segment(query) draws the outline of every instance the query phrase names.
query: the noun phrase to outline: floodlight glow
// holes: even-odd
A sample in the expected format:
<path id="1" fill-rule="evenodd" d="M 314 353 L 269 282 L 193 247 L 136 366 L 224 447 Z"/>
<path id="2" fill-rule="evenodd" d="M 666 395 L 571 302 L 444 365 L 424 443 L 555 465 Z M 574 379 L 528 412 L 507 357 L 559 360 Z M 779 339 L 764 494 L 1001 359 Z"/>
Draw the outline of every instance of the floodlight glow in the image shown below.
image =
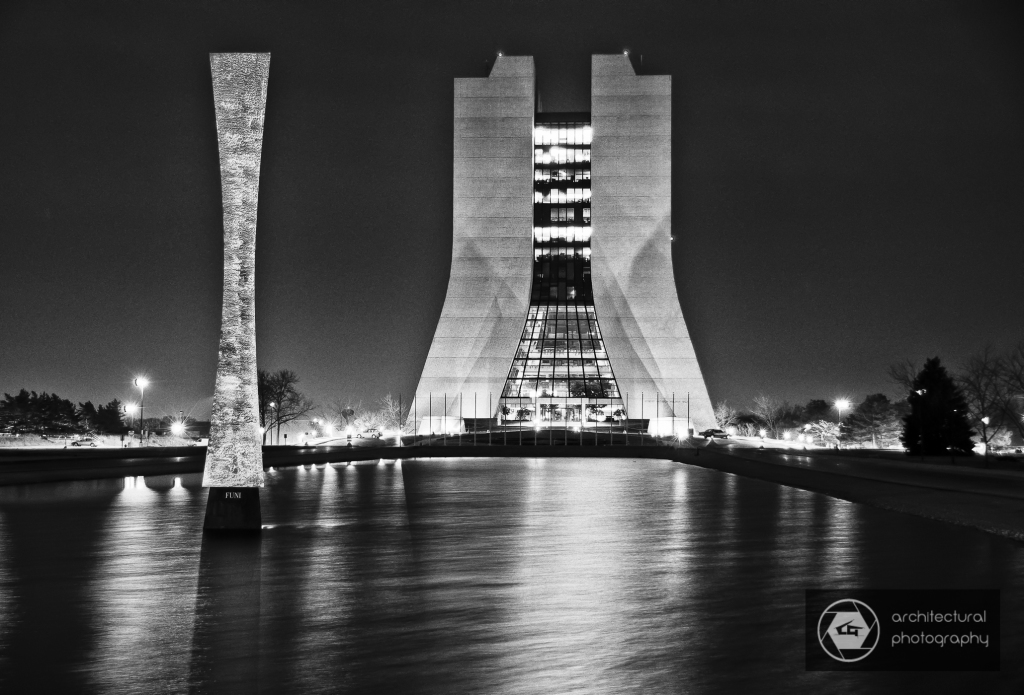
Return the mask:
<path id="1" fill-rule="evenodd" d="M 851 404 L 850 400 L 846 399 L 839 399 L 835 401 L 835 406 L 838 411 L 842 412 L 842 411 L 850 408 Z"/>
<path id="2" fill-rule="evenodd" d="M 139 405 L 132 403 L 128 403 L 123 406 L 126 413 L 134 415 L 134 413 L 138 411 Z"/>
<path id="3" fill-rule="evenodd" d="M 727 429 L 727 433 L 734 436 L 738 430 L 734 427 L 730 427 Z"/>
<path id="4" fill-rule="evenodd" d="M 792 434 L 790 431 L 785 431 L 783 434 L 783 439 L 788 440 L 791 438 Z"/>
<path id="5" fill-rule="evenodd" d="M 183 435 L 185 431 L 185 427 L 184 423 L 180 422 L 174 422 L 170 428 L 173 435 L 179 436 Z"/>
<path id="6" fill-rule="evenodd" d="M 134 380 L 134 384 L 138 387 L 143 390 L 149 386 L 149 382 L 147 378 L 143 377 L 139 377 Z"/>
<path id="7" fill-rule="evenodd" d="M 760 431 L 759 432 L 761 437 L 763 438 L 766 436 L 767 432 L 767 430 L 765 429 L 760 429 Z"/>

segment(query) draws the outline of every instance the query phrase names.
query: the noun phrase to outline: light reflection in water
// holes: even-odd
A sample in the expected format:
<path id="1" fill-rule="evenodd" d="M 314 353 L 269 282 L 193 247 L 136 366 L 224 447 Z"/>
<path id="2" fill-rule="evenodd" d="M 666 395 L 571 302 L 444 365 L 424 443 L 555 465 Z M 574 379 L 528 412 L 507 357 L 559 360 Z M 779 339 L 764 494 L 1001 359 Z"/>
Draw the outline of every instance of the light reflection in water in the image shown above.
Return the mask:
<path id="1" fill-rule="evenodd" d="M 0 691 L 19 692 L 27 682 L 37 691 L 212 692 L 253 689 L 269 692 L 736 692 L 818 692 L 824 686 L 895 693 L 923 686 L 936 693 L 995 689 L 987 674 L 829 674 L 827 681 L 803 671 L 802 608 L 805 588 L 850 586 L 933 587 L 938 576 L 945 586 L 1003 587 L 1004 615 L 1020 615 L 1024 558 L 1020 545 L 974 531 L 843 502 L 810 493 L 670 462 L 566 459 L 451 459 L 278 468 L 261 494 L 266 529 L 259 538 L 239 543 L 200 534 L 206 498 L 199 476 L 162 476 L 0 489 Z M 1019 622 L 1006 621 L 1003 636 L 1009 654 L 1023 650 Z M 1003 678 L 1021 675 L 1004 661 Z"/>

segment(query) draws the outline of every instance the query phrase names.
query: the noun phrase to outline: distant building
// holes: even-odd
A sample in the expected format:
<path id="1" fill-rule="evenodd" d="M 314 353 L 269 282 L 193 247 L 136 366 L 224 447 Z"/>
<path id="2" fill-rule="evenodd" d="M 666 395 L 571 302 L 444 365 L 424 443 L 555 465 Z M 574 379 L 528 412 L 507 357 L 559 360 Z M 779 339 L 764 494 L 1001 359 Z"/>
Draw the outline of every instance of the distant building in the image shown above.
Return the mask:
<path id="1" fill-rule="evenodd" d="M 536 113 L 534 60 L 529 56 L 498 56 L 489 77 L 455 79 L 453 255 L 447 296 L 417 390 L 414 412 L 420 431 L 454 430 L 482 420 L 562 427 L 592 426 L 613 419 L 647 420 L 652 432 L 716 427 L 713 410 L 677 298 L 671 256 L 671 77 L 636 75 L 627 55 L 592 55 L 591 113 Z"/>

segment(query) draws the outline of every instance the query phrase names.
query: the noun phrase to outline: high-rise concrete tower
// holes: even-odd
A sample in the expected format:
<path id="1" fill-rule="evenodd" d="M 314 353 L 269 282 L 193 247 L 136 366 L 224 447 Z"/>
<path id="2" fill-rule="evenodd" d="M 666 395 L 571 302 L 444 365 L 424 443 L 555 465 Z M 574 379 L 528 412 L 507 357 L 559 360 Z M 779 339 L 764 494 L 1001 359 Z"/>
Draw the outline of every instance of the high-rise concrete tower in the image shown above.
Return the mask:
<path id="1" fill-rule="evenodd" d="M 590 113 L 535 113 L 533 57 L 498 57 L 488 78 L 455 79 L 453 255 L 447 296 L 417 391 L 415 410 L 421 432 L 451 429 L 457 418 L 584 428 L 615 418 L 646 421 L 652 433 L 716 426 L 713 411 L 677 297 L 671 257 L 671 77 L 636 75 L 627 55 L 593 55 Z"/>
<path id="2" fill-rule="evenodd" d="M 224 279 L 222 303 L 222 324 L 210 435 L 202 484 L 210 489 L 205 529 L 260 529 L 259 488 L 265 486 L 259 428 L 255 331 L 255 243 L 261 152 L 270 54 L 210 54 L 221 174 L 224 227 Z"/>

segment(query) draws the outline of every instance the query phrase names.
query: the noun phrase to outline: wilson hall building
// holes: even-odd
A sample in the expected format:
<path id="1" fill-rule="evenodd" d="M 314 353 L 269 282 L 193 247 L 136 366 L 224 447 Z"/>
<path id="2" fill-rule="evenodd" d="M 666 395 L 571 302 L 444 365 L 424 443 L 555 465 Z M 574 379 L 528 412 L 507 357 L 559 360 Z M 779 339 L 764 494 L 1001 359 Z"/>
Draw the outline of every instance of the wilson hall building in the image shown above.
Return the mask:
<path id="1" fill-rule="evenodd" d="M 636 75 L 627 54 L 593 55 L 590 113 L 536 112 L 534 59 L 530 56 L 498 56 L 488 78 L 455 78 L 454 117 L 453 248 L 447 295 L 410 413 L 421 433 L 463 430 L 467 427 L 523 426 L 580 429 L 628 422 L 658 435 L 716 426 L 713 410 L 676 293 L 671 256 L 671 77 Z"/>

